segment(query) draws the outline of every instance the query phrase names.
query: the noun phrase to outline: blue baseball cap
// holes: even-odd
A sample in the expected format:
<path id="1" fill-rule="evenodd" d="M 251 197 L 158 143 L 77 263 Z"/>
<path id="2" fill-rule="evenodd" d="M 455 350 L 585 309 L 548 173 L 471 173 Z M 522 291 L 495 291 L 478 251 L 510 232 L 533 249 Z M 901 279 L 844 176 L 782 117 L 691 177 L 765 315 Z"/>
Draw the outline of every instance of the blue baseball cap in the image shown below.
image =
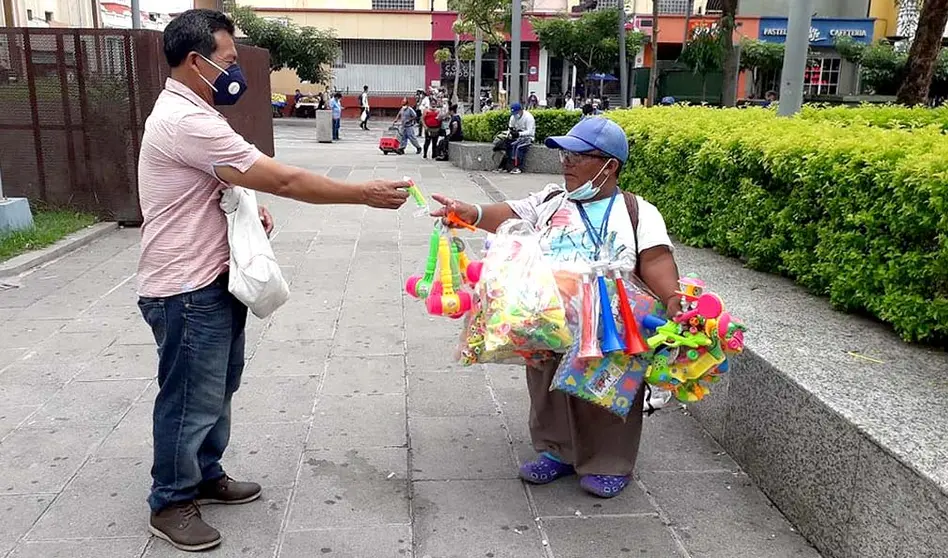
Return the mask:
<path id="1" fill-rule="evenodd" d="M 513 114 L 518 112 L 522 110 L 522 106 L 520 102 L 516 102 L 511 105 L 511 113 Z"/>
<path id="2" fill-rule="evenodd" d="M 621 127 L 611 120 L 601 117 L 584 118 L 577 124 L 564 136 L 549 137 L 544 141 L 547 147 L 579 153 L 597 150 L 617 159 L 623 164 L 627 161 L 629 153 L 629 144 L 625 133 Z"/>

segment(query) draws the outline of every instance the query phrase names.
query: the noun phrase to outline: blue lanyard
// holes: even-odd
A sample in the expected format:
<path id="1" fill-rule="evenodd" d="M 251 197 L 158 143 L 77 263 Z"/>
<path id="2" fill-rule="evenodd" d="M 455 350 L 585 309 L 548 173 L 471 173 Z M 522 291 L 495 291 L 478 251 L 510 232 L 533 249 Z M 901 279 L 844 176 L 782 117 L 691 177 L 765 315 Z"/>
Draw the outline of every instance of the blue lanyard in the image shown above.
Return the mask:
<path id="1" fill-rule="evenodd" d="M 612 208 L 618 192 L 617 186 L 612 195 L 608 204 L 598 231 L 593 226 L 591 221 L 582 203 L 576 203 L 582 220 L 586 228 L 588 234 L 596 250 L 596 257 L 601 257 L 601 250 L 605 240 Z"/>

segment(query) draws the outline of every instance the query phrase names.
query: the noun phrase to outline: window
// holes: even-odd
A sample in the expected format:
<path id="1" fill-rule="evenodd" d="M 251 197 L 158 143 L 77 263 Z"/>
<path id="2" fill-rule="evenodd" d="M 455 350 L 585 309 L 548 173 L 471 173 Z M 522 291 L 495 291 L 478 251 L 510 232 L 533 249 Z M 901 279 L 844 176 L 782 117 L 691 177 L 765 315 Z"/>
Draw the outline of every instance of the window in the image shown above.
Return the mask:
<path id="1" fill-rule="evenodd" d="M 410 11 L 415 9 L 415 0 L 372 0 L 372 10 L 406 10 Z"/>
<path id="2" fill-rule="evenodd" d="M 659 4 L 659 14 L 686 14 L 688 10 L 689 0 L 657 0 Z"/>
<path id="3" fill-rule="evenodd" d="M 600 10 L 619 9 L 619 0 L 598 0 L 596 10 Z"/>
<path id="4" fill-rule="evenodd" d="M 28 21 L 33 19 L 33 12 L 30 8 L 26 10 L 27 14 L 27 19 Z"/>
<path id="5" fill-rule="evenodd" d="M 45 21 L 47 22 L 51 22 L 53 19 L 53 12 L 49 11 L 46 11 L 45 14 Z"/>
<path id="6" fill-rule="evenodd" d="M 819 58 L 810 60 L 806 69 L 804 77 L 804 94 L 810 96 L 833 95 L 838 94 L 841 63 L 841 58 Z"/>

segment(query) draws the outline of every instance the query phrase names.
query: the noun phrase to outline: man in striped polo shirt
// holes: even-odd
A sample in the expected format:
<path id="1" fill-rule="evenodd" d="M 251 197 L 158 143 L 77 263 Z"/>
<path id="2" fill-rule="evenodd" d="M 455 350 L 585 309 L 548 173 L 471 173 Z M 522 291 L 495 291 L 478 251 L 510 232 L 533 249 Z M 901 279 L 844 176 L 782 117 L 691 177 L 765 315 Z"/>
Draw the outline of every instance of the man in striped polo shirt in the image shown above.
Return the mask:
<path id="1" fill-rule="evenodd" d="M 235 184 L 304 202 L 322 204 L 357 204 L 395 210 L 407 200 L 406 183 L 378 180 L 357 184 L 344 183 L 279 163 L 266 156 L 238 135 L 214 106 L 235 104 L 247 87 L 237 62 L 233 22 L 222 13 L 209 10 L 188 10 L 177 17 L 164 30 L 164 52 L 172 71 L 145 125 L 138 170 L 141 209 L 143 216 L 139 278 L 139 308 L 154 334 L 159 354 L 158 385 L 153 418 L 154 454 L 152 473 L 150 532 L 181 549 L 195 552 L 220 545 L 221 534 L 202 520 L 198 503 L 239 504 L 258 499 L 262 489 L 257 483 L 233 481 L 219 464 L 229 440 L 232 396 L 239 386 L 244 360 L 244 333 L 247 311 L 226 289 L 229 254 L 226 219 L 219 205 L 221 191 Z M 259 215 L 269 233 L 273 225 L 269 213 L 262 207 Z"/>

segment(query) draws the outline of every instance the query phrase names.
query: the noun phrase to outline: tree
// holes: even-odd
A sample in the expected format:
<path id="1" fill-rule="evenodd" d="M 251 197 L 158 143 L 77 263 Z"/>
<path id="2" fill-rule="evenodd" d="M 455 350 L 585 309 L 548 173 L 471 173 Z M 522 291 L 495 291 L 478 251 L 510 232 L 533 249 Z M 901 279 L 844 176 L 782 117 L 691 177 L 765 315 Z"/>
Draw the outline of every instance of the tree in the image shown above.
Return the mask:
<path id="1" fill-rule="evenodd" d="M 685 46 L 680 57 L 679 61 L 687 66 L 696 74 L 702 77 L 702 103 L 706 98 L 707 75 L 711 73 L 721 71 L 725 60 L 725 43 L 722 37 L 726 33 L 721 26 L 716 28 L 701 26 L 695 28 L 691 38 Z"/>
<path id="2" fill-rule="evenodd" d="M 340 51 L 339 43 L 332 30 L 323 30 L 310 27 L 299 27 L 289 21 L 276 21 L 259 17 L 249 6 L 238 6 L 232 2 L 228 2 L 228 10 L 236 25 L 245 35 L 249 44 L 269 50 L 271 71 L 278 71 L 285 68 L 294 69 L 300 80 L 318 84 L 328 84 L 332 78 L 331 66 L 338 56 Z"/>
<path id="3" fill-rule="evenodd" d="M 653 11 L 651 40 L 652 54 L 649 77 L 647 105 L 651 107 L 655 104 L 657 92 L 658 70 L 659 21 L 660 11 L 658 1 L 653 0 Z"/>
<path id="4" fill-rule="evenodd" d="M 512 14 L 512 3 L 508 0 L 448 0 L 448 9 L 457 13 L 457 17 L 453 25 L 453 30 L 455 34 L 455 53 L 464 52 L 465 46 L 461 44 L 461 34 L 481 37 L 490 44 L 496 45 L 509 54 L 509 49 L 505 46 L 506 35 L 510 30 Z M 457 89 L 457 74 L 461 71 L 458 57 L 455 81 L 455 92 Z M 476 83 L 473 88 L 480 89 L 480 83 Z M 457 102 L 456 92 L 452 98 Z M 473 60 L 473 48 L 470 52 Z"/>
<path id="5" fill-rule="evenodd" d="M 897 94 L 897 100 L 900 104 L 909 105 L 927 104 L 929 90 L 932 83 L 935 67 L 941 48 L 941 42 L 945 28 L 948 23 L 948 0 L 925 0 L 919 16 L 919 23 L 908 56 L 906 67 L 906 73 Z"/>
<path id="6" fill-rule="evenodd" d="M 722 0 L 722 14 L 720 20 L 720 40 L 724 55 L 722 62 L 723 70 L 722 104 L 726 107 L 736 106 L 737 96 L 738 70 L 738 59 L 739 53 L 735 49 L 733 43 L 733 33 L 736 28 L 736 16 L 738 9 L 739 0 Z"/>
<path id="7" fill-rule="evenodd" d="M 781 71 L 785 52 L 785 45 L 778 43 L 774 43 L 752 39 L 743 39 L 740 44 L 740 69 L 750 71 L 754 91 L 760 98 L 766 93 L 761 88 L 761 74 L 767 75 Z"/>
<path id="8" fill-rule="evenodd" d="M 542 47 L 546 49 L 554 56 L 565 58 L 585 72 L 611 73 L 615 70 L 619 60 L 619 47 L 616 30 L 619 24 L 620 14 L 618 10 L 603 10 L 592 12 L 587 12 L 578 18 L 559 17 L 553 18 L 533 18 L 532 24 Z M 638 31 L 627 33 L 626 40 L 627 57 L 634 57 L 641 49 L 645 41 L 645 35 Z"/>

